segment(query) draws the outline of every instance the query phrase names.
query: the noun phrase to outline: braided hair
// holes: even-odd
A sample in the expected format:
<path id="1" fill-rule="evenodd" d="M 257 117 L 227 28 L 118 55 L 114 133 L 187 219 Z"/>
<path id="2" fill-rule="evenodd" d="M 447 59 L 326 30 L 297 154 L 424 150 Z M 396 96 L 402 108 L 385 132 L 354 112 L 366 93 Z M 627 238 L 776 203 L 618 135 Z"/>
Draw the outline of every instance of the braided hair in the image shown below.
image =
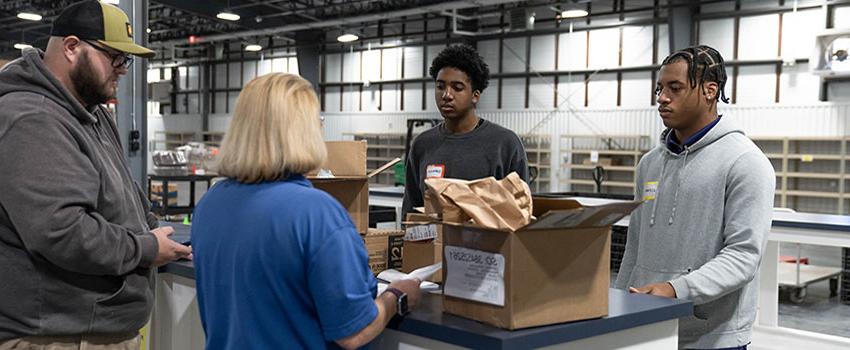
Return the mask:
<path id="1" fill-rule="evenodd" d="M 440 70 L 446 67 L 455 68 L 467 74 L 470 79 L 473 91 L 477 90 L 482 93 L 488 85 L 490 72 L 488 66 L 483 59 L 473 47 L 463 44 L 449 46 L 439 53 L 433 61 L 428 73 L 435 79 L 436 79 Z"/>
<path id="2" fill-rule="evenodd" d="M 720 92 L 715 99 L 729 104 L 729 100 L 724 91 L 727 79 L 724 61 L 719 52 L 713 48 L 706 45 L 699 45 L 680 50 L 673 53 L 668 56 L 663 60 L 662 65 L 666 65 L 680 61 L 685 61 L 688 66 L 688 77 L 691 88 L 695 88 L 699 84 L 704 93 L 703 81 L 717 82 Z"/>

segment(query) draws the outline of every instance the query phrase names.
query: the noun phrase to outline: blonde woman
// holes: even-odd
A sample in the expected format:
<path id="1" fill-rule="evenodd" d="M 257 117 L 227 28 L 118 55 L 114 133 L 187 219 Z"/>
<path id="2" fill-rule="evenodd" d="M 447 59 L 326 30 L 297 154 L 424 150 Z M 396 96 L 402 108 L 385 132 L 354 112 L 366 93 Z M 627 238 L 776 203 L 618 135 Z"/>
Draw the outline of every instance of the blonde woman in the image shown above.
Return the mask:
<path id="1" fill-rule="evenodd" d="M 376 281 L 368 266 L 366 250 L 347 213 L 334 198 L 314 188 L 303 174 L 320 166 L 326 158 L 326 150 L 321 135 L 318 99 L 311 85 L 304 79 L 291 74 L 273 73 L 256 78 L 247 84 L 238 99 L 232 121 L 221 148 L 220 174 L 229 178 L 217 184 L 204 196 L 195 210 L 192 231 L 197 290 L 207 349 L 357 348 L 369 342 L 383 330 L 389 319 L 398 312 L 398 295 L 404 295 L 410 307 L 415 306 L 420 296 L 418 281 L 409 280 L 389 285 L 392 292 L 376 296 Z"/>

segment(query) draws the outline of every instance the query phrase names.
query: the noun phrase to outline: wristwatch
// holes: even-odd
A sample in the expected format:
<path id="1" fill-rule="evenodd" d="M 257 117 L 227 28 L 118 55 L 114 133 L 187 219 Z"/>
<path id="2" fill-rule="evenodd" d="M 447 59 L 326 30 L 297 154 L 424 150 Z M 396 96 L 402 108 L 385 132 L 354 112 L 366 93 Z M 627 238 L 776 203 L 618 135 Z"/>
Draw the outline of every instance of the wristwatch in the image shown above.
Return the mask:
<path id="1" fill-rule="evenodd" d="M 395 295 L 397 299 L 397 315 L 404 316 L 409 313 L 408 305 L 407 300 L 407 294 L 396 288 L 391 287 L 386 289 L 386 292 L 389 292 Z"/>

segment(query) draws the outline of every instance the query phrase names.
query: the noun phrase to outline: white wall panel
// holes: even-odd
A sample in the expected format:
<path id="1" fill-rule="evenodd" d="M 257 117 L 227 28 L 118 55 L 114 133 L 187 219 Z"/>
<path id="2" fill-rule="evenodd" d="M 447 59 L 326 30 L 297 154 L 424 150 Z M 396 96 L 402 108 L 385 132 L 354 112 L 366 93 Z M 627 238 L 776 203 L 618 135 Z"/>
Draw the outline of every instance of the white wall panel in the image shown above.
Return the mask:
<path id="1" fill-rule="evenodd" d="M 726 60 L 733 60 L 734 36 L 734 19 L 729 19 L 717 19 L 700 21 L 699 26 L 699 43 L 710 46 L 719 51 L 722 57 Z M 674 48 L 677 50 L 682 48 Z"/>
<path id="2" fill-rule="evenodd" d="M 576 70 L 585 69 L 587 61 L 586 55 L 587 51 L 587 32 L 574 32 L 572 33 L 568 33 L 560 34 L 559 41 L 558 70 Z"/>
<path id="3" fill-rule="evenodd" d="M 740 21 L 739 36 L 739 49 L 738 60 L 751 60 L 774 59 L 778 57 L 779 29 L 779 14 L 746 17 L 742 17 Z M 728 56 L 727 54 L 721 51 L 721 55 Z"/>
<path id="4" fill-rule="evenodd" d="M 609 73 L 605 74 L 597 74 L 591 77 L 591 79 L 588 84 L 588 107 L 593 108 L 607 108 L 616 106 L 617 88 L 617 83 L 616 74 Z"/>
<path id="5" fill-rule="evenodd" d="M 340 87 L 335 86 L 325 88 L 325 97 L 324 104 L 326 112 L 337 112 L 341 110 L 341 94 Z"/>
<path id="6" fill-rule="evenodd" d="M 238 93 L 232 92 L 231 92 L 227 94 L 228 105 L 229 107 L 227 113 L 231 113 L 235 110 L 238 99 Z"/>
<path id="7" fill-rule="evenodd" d="M 244 61 L 243 64 L 243 87 L 250 81 L 256 77 L 257 69 L 257 61 Z"/>
<path id="8" fill-rule="evenodd" d="M 737 79 L 737 98 L 736 103 L 742 105 L 762 105 L 769 104 L 775 101 L 775 96 L 776 78 L 774 65 L 761 65 L 757 66 L 743 66 L 739 68 L 739 75 Z"/>
<path id="9" fill-rule="evenodd" d="M 146 82 L 150 83 L 153 82 L 158 82 L 161 80 L 160 77 L 160 69 L 148 69 L 147 72 L 146 78 Z"/>
<path id="10" fill-rule="evenodd" d="M 355 85 L 346 85 L 343 89 L 343 103 L 342 110 L 347 112 L 352 111 L 360 111 L 360 96 L 359 87 Z"/>
<path id="11" fill-rule="evenodd" d="M 300 75 L 298 65 L 298 61 L 297 57 L 290 57 L 288 60 L 288 73 L 299 75 Z"/>
<path id="12" fill-rule="evenodd" d="M 326 60 L 325 59 L 326 64 L 325 69 L 326 75 L 324 78 L 325 82 L 341 82 L 342 54 L 330 54 L 325 56 Z M 274 60 L 274 71 L 279 72 L 284 72 L 288 71 L 288 63 L 286 58 L 279 58 Z"/>
<path id="13" fill-rule="evenodd" d="M 638 27 L 632 26 L 623 27 L 623 40 L 622 67 L 637 66 L 644 66 L 652 64 L 653 41 L 653 31 L 652 26 L 642 26 Z"/>
<path id="14" fill-rule="evenodd" d="M 545 35 L 543 36 L 535 36 L 531 37 L 531 50 L 530 63 L 532 71 L 551 71 L 555 70 L 555 35 Z"/>
<path id="15" fill-rule="evenodd" d="M 498 79 L 493 79 L 489 81 L 489 85 L 482 93 L 479 100 L 477 107 L 478 110 L 484 110 L 488 111 L 497 110 L 499 89 L 498 83 Z M 429 91 L 429 100 L 433 100 L 432 93 L 431 95 Z M 427 103 L 435 103 L 430 101 Z"/>
<path id="16" fill-rule="evenodd" d="M 809 58 L 815 46 L 815 36 L 825 28 L 825 16 L 823 16 L 823 11 L 816 9 L 812 10 L 800 11 L 796 13 L 787 13 L 783 14 L 782 27 L 782 58 Z"/>
<path id="17" fill-rule="evenodd" d="M 381 80 L 396 80 L 401 78 L 401 71 L 403 63 L 401 60 L 401 48 L 382 49 L 382 63 Z"/>
<path id="18" fill-rule="evenodd" d="M 272 58 L 272 72 L 274 72 L 287 73 L 289 70 L 289 66 L 288 68 L 289 63 L 287 58 L 285 57 L 280 57 L 278 58 Z"/>
<path id="19" fill-rule="evenodd" d="M 646 107 L 651 105 L 652 87 L 651 73 L 647 72 L 633 72 L 631 73 L 623 73 L 621 87 L 621 107 L 629 108 L 640 107 Z"/>
<path id="20" fill-rule="evenodd" d="M 215 110 L 212 112 L 217 113 L 227 113 L 226 105 L 227 101 L 226 93 L 222 92 L 218 92 L 213 95 L 213 102 Z"/>
<path id="21" fill-rule="evenodd" d="M 656 43 L 657 47 L 657 60 L 656 64 L 661 64 L 666 57 L 671 53 L 669 41 L 669 34 L 668 25 L 664 24 L 665 25 L 658 25 L 658 35 Z"/>
<path id="22" fill-rule="evenodd" d="M 267 74 L 273 71 L 271 69 L 272 60 L 270 59 L 263 59 L 258 62 L 257 75 L 260 76 Z"/>
<path id="23" fill-rule="evenodd" d="M 603 68 L 613 68 L 618 67 L 618 62 L 619 42 L 620 40 L 618 28 L 609 28 L 590 31 L 589 47 L 589 67 L 598 69 Z"/>
<path id="24" fill-rule="evenodd" d="M 484 41 L 479 41 L 477 44 L 477 50 L 479 54 L 484 60 L 488 65 L 491 73 L 499 73 L 499 65 L 498 67 L 500 49 L 499 44 L 499 40 L 486 40 Z"/>
<path id="25" fill-rule="evenodd" d="M 378 111 L 379 101 L 380 92 L 377 84 L 373 84 L 368 87 L 363 88 L 361 99 L 361 110 L 365 112 L 374 112 Z"/>
<path id="26" fill-rule="evenodd" d="M 416 78 L 423 77 L 423 48 L 418 46 L 414 47 L 403 47 L 404 53 L 404 78 Z"/>
<path id="27" fill-rule="evenodd" d="M 241 75 L 241 62 L 233 62 L 229 64 L 229 81 L 228 88 L 241 88 L 241 82 L 242 84 Z"/>
<path id="28" fill-rule="evenodd" d="M 434 59 L 446 46 L 444 45 L 431 45 L 427 47 L 426 63 L 427 63 L 426 74 L 427 76 L 427 69 L 429 69 Z"/>
<path id="29" fill-rule="evenodd" d="M 404 111 L 409 111 L 418 112 L 422 110 L 422 88 L 421 84 L 417 83 L 409 83 L 404 85 Z"/>
<path id="30" fill-rule="evenodd" d="M 833 24 L 835 28 L 846 28 L 850 27 L 850 6 L 842 6 L 834 8 L 833 17 Z"/>
<path id="31" fill-rule="evenodd" d="M 584 108 L 585 91 L 584 74 L 579 75 L 565 76 L 559 77 L 557 101 L 558 107 L 560 109 L 575 109 Z"/>
<path id="32" fill-rule="evenodd" d="M 786 104 L 797 104 L 814 103 L 818 101 L 819 97 L 819 89 L 820 81 L 819 77 L 809 73 L 809 64 L 797 64 L 793 66 L 783 66 L 780 78 L 780 102 Z"/>
<path id="33" fill-rule="evenodd" d="M 215 64 L 215 88 L 221 89 L 227 87 L 227 64 Z"/>
<path id="34" fill-rule="evenodd" d="M 529 95 L 529 109 L 554 109 L 554 77 L 535 77 L 530 78 Z"/>
<path id="35" fill-rule="evenodd" d="M 400 97 L 399 84 L 385 84 L 381 93 L 381 112 L 392 112 L 399 111 L 400 103 Z"/>
<path id="36" fill-rule="evenodd" d="M 521 109 L 525 108 L 525 78 L 513 78 L 511 79 L 503 79 L 502 94 L 502 109 Z"/>
<path id="37" fill-rule="evenodd" d="M 503 48 L 502 52 L 503 62 L 503 72 L 524 72 L 527 60 L 526 53 L 526 47 L 527 41 L 525 37 L 518 38 L 503 39 Z"/>
<path id="38" fill-rule="evenodd" d="M 426 83 L 426 88 L 425 111 L 437 111 L 436 103 L 434 97 L 433 93 L 435 90 L 435 84 L 432 80 Z"/>
<path id="39" fill-rule="evenodd" d="M 370 50 L 368 51 L 362 51 L 362 57 L 361 68 L 363 73 L 362 78 L 365 81 L 376 81 L 380 80 L 380 71 L 381 67 L 380 62 L 380 50 Z"/>
<path id="40" fill-rule="evenodd" d="M 361 75 L 361 52 L 351 52 L 343 54 L 342 66 L 343 74 L 343 82 L 358 82 L 362 81 L 363 77 Z"/>
<path id="41" fill-rule="evenodd" d="M 199 89 L 199 80 L 200 76 L 199 71 L 199 66 L 188 66 L 188 75 L 187 88 L 190 90 L 195 90 Z"/>

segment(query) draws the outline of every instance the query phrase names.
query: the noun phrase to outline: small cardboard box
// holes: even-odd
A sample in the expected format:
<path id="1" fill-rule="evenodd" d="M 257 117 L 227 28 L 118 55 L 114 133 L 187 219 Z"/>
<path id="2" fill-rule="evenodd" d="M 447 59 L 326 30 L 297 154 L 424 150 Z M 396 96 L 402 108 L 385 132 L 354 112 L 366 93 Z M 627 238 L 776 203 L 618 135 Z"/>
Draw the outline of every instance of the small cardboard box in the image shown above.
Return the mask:
<path id="1" fill-rule="evenodd" d="M 468 224 L 444 224 L 444 261 L 443 273 L 444 287 L 443 308 L 445 312 L 472 319 L 501 328 L 516 329 L 602 317 L 608 314 L 608 290 L 610 282 L 610 226 L 636 208 L 641 202 L 623 202 L 594 206 L 583 206 L 575 200 L 534 198 L 534 215 L 539 219 L 514 232 L 500 231 L 479 228 Z"/>
<path id="2" fill-rule="evenodd" d="M 398 269 L 402 268 L 402 252 L 404 231 L 400 230 L 374 229 L 369 228 L 366 234 L 361 235 L 365 245 L 369 258 L 369 264 L 372 271 L 376 275 L 389 268 Z"/>
<path id="3" fill-rule="evenodd" d="M 403 255 L 402 272 L 409 273 L 418 268 L 428 266 L 442 261 L 443 238 L 442 231 L 442 226 L 424 214 L 416 213 L 409 213 L 406 218 L 406 225 L 403 246 Z M 442 273 L 437 273 L 428 278 L 429 282 L 442 283 Z"/>
<path id="4" fill-rule="evenodd" d="M 327 161 L 321 168 L 330 171 L 334 177 L 318 177 L 316 171 L 307 175 L 315 188 L 322 190 L 330 194 L 339 201 L 342 206 L 347 210 L 353 221 L 358 232 L 362 234 L 367 232 L 369 221 L 369 198 L 368 182 L 369 178 L 387 169 L 401 159 L 391 161 L 372 172 L 367 174 L 366 161 L 366 153 L 367 145 L 365 141 L 325 141 L 328 154 Z"/>

